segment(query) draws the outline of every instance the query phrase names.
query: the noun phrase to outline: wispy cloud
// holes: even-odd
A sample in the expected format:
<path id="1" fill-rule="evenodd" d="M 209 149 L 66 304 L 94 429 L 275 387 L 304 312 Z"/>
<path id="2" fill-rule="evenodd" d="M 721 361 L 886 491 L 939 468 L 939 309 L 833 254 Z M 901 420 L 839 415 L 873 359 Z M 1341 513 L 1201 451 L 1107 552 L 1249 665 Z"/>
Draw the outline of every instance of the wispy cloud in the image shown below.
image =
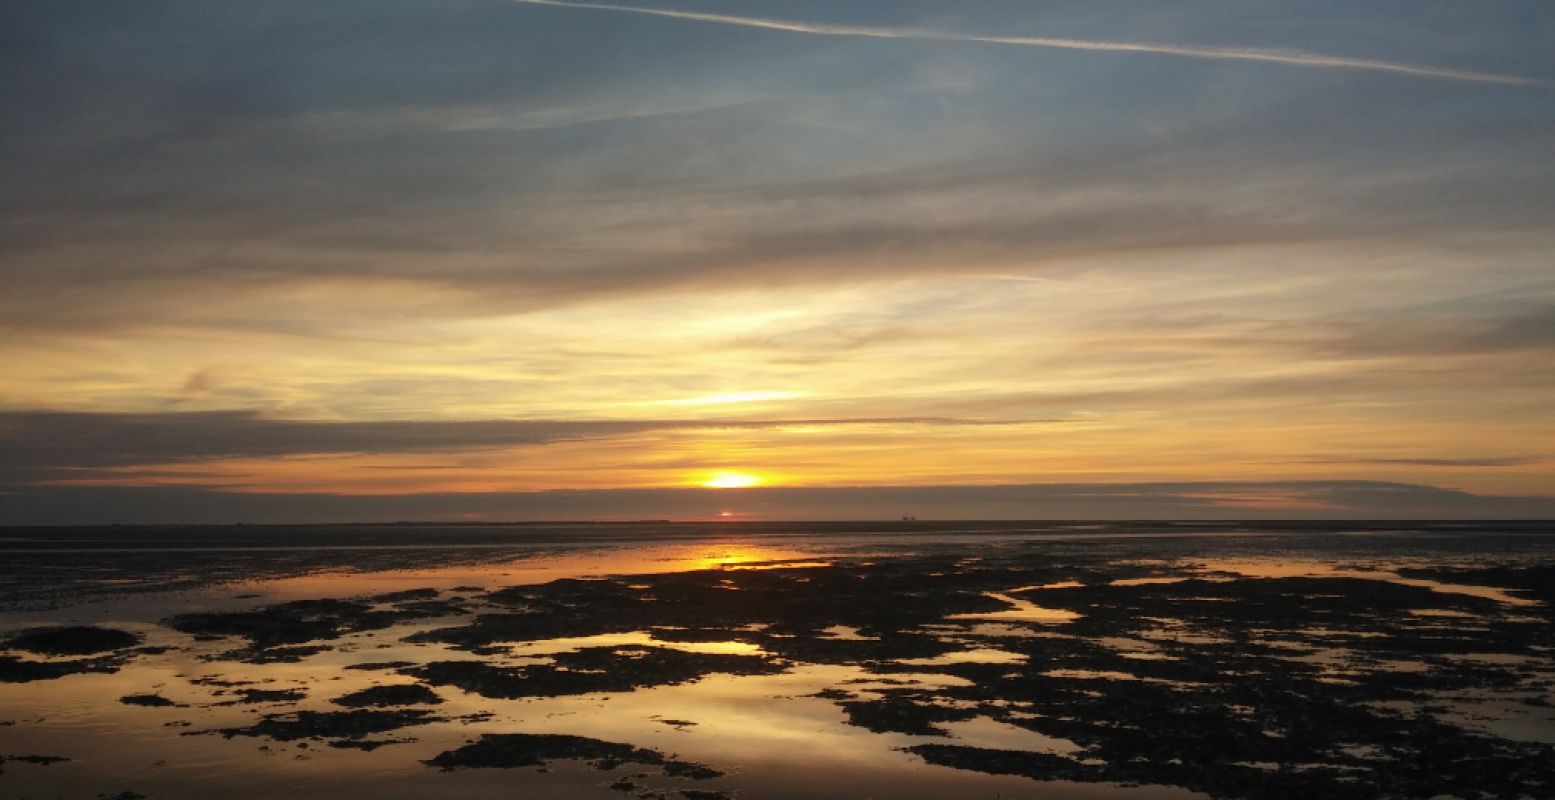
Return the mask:
<path id="1" fill-rule="evenodd" d="M 817 35 L 870 38 L 927 40 L 1051 48 L 1104 52 L 1141 53 L 1196 58 L 1274 63 L 1302 67 L 1377 71 L 1431 78 L 1496 84 L 1555 87 L 1555 82 L 1531 77 L 1381 60 L 1347 57 L 1300 50 L 1219 47 L 1198 45 L 1019 36 L 990 36 L 912 28 L 895 28 L 831 24 L 598 3 L 567 2 L 563 0 L 511 0 L 520 4 L 629 13 L 708 23 Z"/>
<path id="2" fill-rule="evenodd" d="M 530 109 L 510 106 L 479 104 L 450 107 L 411 107 L 333 110 L 258 120 L 241 133 L 246 136 L 305 135 L 324 141 L 358 141 L 375 138 L 495 131 L 518 132 L 552 130 L 592 124 L 651 119 L 735 108 L 759 98 L 752 96 L 730 94 L 704 97 L 660 97 L 607 101 L 577 106 L 561 106 Z"/>
<path id="3" fill-rule="evenodd" d="M 1306 464 L 1343 465 L 1444 467 L 1457 468 L 1496 468 L 1524 466 L 1543 463 L 1544 459 L 1525 456 L 1503 456 L 1499 457 L 1469 458 L 1355 458 L 1336 457 L 1318 458 L 1291 461 L 1281 463 Z"/>

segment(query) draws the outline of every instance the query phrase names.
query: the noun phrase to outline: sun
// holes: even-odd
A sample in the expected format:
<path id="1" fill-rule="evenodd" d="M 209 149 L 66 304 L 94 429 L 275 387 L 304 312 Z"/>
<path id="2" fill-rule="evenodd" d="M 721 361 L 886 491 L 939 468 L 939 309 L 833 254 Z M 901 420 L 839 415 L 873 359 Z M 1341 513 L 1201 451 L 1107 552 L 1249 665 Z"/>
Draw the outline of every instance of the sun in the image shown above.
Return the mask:
<path id="1" fill-rule="evenodd" d="M 704 487 L 725 489 L 730 488 L 744 488 L 753 486 L 762 482 L 761 478 L 745 473 L 729 471 L 719 471 L 714 473 L 700 484 Z"/>

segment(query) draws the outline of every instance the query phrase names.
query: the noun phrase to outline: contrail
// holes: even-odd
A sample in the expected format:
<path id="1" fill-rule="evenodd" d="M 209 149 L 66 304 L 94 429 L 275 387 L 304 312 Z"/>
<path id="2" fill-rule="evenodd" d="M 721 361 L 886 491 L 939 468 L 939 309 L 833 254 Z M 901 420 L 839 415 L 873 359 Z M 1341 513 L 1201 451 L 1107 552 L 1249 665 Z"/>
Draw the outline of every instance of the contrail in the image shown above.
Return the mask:
<path id="1" fill-rule="evenodd" d="M 562 0 L 510 0 L 522 4 L 620 12 L 726 25 L 829 36 L 946 41 L 1111 52 L 1145 53 L 1197 58 L 1265 62 L 1297 66 L 1377 71 L 1433 78 L 1496 84 L 1553 87 L 1555 82 L 1523 76 L 1455 69 L 1380 60 L 1353 58 L 1296 50 L 1279 50 L 1041 37 L 1007 36 L 987 36 L 911 28 L 889 28 L 813 23 L 754 17 Z"/>

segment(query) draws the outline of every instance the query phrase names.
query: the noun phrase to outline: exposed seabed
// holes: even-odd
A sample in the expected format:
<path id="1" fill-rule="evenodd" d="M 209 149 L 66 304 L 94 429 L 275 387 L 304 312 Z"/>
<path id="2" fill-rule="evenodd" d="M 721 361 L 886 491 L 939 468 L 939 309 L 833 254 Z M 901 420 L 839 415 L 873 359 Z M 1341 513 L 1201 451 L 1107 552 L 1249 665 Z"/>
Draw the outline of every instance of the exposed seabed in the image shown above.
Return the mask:
<path id="1" fill-rule="evenodd" d="M 663 798 L 1052 797 L 1063 798 L 1552 796 L 1555 788 L 1555 535 L 1537 526 L 1309 526 L 1055 525 L 941 526 L 914 522 L 896 530 L 855 526 L 462 529 L 334 528 L 190 532 L 185 530 L 5 531 L 0 579 L 0 793 L 8 797 L 623 797 Z"/>

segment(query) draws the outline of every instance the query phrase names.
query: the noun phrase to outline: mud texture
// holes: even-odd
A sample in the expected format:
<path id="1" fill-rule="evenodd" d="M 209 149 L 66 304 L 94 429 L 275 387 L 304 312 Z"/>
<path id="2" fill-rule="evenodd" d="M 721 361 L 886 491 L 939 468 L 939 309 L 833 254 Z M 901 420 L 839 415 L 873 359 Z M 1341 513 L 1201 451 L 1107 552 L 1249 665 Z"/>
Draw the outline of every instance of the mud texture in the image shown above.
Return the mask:
<path id="1" fill-rule="evenodd" d="M 439 704 L 444 701 L 436 693 L 424 686 L 417 684 L 391 685 L 374 686 L 333 699 L 334 704 L 352 708 Z"/>
<path id="2" fill-rule="evenodd" d="M 579 736 L 551 734 L 486 734 L 476 741 L 454 750 L 446 751 L 425 763 L 446 770 L 465 768 L 508 768 L 543 766 L 551 761 L 574 760 L 588 763 L 600 770 L 612 770 L 628 763 L 657 767 L 665 777 L 701 780 L 722 777 L 724 773 L 707 765 L 675 759 L 655 750 Z"/>
<path id="3" fill-rule="evenodd" d="M 419 633 L 412 640 L 444 643 L 487 658 L 404 667 L 402 673 L 496 699 L 639 690 L 721 674 L 761 674 L 807 663 L 862 666 L 873 676 L 867 684 L 830 686 L 817 695 L 835 702 L 850 724 L 878 733 L 947 737 L 950 723 L 986 718 L 1031 731 L 1057 743 L 1051 752 L 982 749 L 946 741 L 911 746 L 909 752 L 939 766 L 1048 780 L 1176 786 L 1224 798 L 1502 796 L 1555 794 L 1555 747 L 1503 737 L 1471 723 L 1475 706 L 1502 701 L 1542 708 L 1555 688 L 1555 626 L 1544 598 L 1548 564 L 1301 576 L 1250 577 L 1181 558 L 1173 562 L 1119 559 L 1114 547 L 1070 547 L 873 560 L 838 559 L 831 566 L 702 571 L 601 580 L 570 580 L 497 590 L 484 600 L 507 611 L 480 613 L 467 623 Z M 646 630 L 665 647 L 593 647 L 557 654 L 544 664 L 503 665 L 502 656 L 524 642 Z M 672 643 L 705 641 L 754 644 L 762 655 L 707 656 L 670 649 Z M 1510 601 L 1404 582 L 1415 578 L 1504 589 Z M 492 740 L 459 757 L 498 762 L 523 740 Z M 952 679 L 948 687 L 891 678 L 925 674 Z M 1027 619 L 1011 597 L 1042 612 Z M 832 636 L 836 625 L 856 629 L 856 635 Z M 988 650 L 1001 657 L 985 663 L 976 654 Z"/>
<path id="4" fill-rule="evenodd" d="M 729 798 L 719 783 L 692 789 L 666 783 L 727 777 L 720 768 L 632 744 L 554 733 L 525 733 L 527 700 L 581 696 L 607 710 L 612 695 L 828 666 L 803 692 L 803 703 L 836 705 L 835 718 L 864 740 L 876 733 L 887 755 L 975 773 L 1049 781 L 1181 787 L 1217 798 L 1257 800 L 1467 797 L 1555 797 L 1555 746 L 1526 731 L 1555 718 L 1555 548 L 1464 538 L 1414 539 L 1359 525 L 1325 538 L 1311 574 L 1293 574 L 1276 555 L 1316 552 L 1302 538 L 1088 539 L 941 545 L 896 553 L 826 557 L 825 564 L 778 562 L 457 591 L 414 589 L 347 599 L 304 600 L 232 612 L 178 615 L 165 621 L 198 656 L 260 664 L 361 660 L 345 669 L 381 672 L 386 684 L 363 688 L 367 674 L 316 695 L 344 710 L 244 709 L 246 724 L 189 733 L 268 738 L 320 756 L 322 747 L 364 751 L 410 740 L 398 733 L 434 723 L 475 720 L 434 714 L 436 703 L 490 708 L 491 725 L 424 763 L 438 769 L 537 767 L 556 761 L 582 761 L 606 772 L 628 765 L 655 775 L 601 775 L 599 786 L 644 797 Z M 101 628 L 20 630 L 0 645 L 0 681 L 46 680 L 85 672 L 111 672 L 141 652 L 136 635 Z M 231 703 L 295 703 L 306 699 L 298 689 L 258 689 L 225 673 L 186 680 Z M 691 750 L 718 727 L 681 708 L 662 707 L 639 723 Z M 1026 749 L 975 746 L 958 725 L 997 727 Z M 162 695 L 142 691 L 123 702 L 164 706 Z M 1262 558 L 1263 572 L 1236 567 L 1237 558 Z"/>
<path id="5" fill-rule="evenodd" d="M 139 635 L 121 630 L 91 626 L 36 627 L 19 632 L 0 643 L 0 647 L 48 656 L 86 656 L 127 649 L 138 645 L 142 640 Z"/>
<path id="6" fill-rule="evenodd" d="M 284 742 L 305 739 L 330 740 L 358 740 L 369 735 L 383 733 L 446 720 L 421 710 L 386 710 L 365 709 L 334 712 L 302 711 L 265 715 L 253 725 L 184 734 L 217 733 L 227 737 L 242 736 L 264 737 Z"/>
<path id="7" fill-rule="evenodd" d="M 0 683 L 21 683 L 52 680 L 72 675 L 91 673 L 114 673 L 138 653 L 134 648 L 142 642 L 141 635 L 115 629 L 92 626 L 48 626 L 21 630 L 0 641 L 0 649 L 27 655 L 0 655 Z"/>
<path id="8" fill-rule="evenodd" d="M 660 647 L 592 647 L 555 655 L 552 663 L 512 667 L 491 665 L 471 660 L 435 662 L 401 671 L 432 684 L 454 686 L 469 692 L 492 698 L 551 697 L 602 692 L 627 692 L 642 688 L 680 684 L 713 674 L 742 675 L 770 674 L 783 671 L 782 663 L 754 656 L 692 653 Z"/>
<path id="9" fill-rule="evenodd" d="M 175 707 L 180 705 L 174 701 L 154 693 L 126 695 L 118 699 L 121 704 L 148 707 Z"/>

